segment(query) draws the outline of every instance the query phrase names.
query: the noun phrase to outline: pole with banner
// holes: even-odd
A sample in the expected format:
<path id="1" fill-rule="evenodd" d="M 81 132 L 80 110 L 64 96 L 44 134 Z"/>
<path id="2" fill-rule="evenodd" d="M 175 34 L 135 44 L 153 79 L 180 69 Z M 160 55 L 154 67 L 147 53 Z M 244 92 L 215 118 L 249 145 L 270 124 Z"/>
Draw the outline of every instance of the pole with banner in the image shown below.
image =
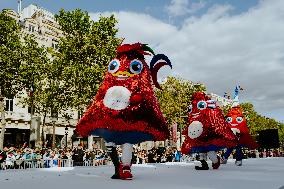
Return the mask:
<path id="1" fill-rule="evenodd" d="M 172 139 L 175 145 L 177 145 L 177 123 L 175 122 L 172 126 Z"/>

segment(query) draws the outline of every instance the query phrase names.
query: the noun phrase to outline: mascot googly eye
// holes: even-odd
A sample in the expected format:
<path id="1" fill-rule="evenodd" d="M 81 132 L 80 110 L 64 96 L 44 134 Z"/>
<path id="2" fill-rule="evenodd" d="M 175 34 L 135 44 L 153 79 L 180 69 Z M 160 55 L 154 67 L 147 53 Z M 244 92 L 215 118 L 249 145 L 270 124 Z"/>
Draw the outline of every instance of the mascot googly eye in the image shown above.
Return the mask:
<path id="1" fill-rule="evenodd" d="M 108 66 L 108 72 L 112 74 L 118 71 L 118 70 L 120 66 L 120 64 L 119 60 L 115 59 L 111 61 Z"/>
<path id="2" fill-rule="evenodd" d="M 227 117 L 226 120 L 228 123 L 231 123 L 233 119 L 231 118 L 233 117 Z"/>
<path id="3" fill-rule="evenodd" d="M 206 109 L 207 105 L 208 104 L 204 101 L 200 101 L 197 103 L 197 107 L 199 110 L 203 110 Z"/>
<path id="4" fill-rule="evenodd" d="M 137 60 L 133 60 L 132 62 L 131 60 L 130 67 L 130 72 L 134 74 L 140 74 L 143 68 L 143 63 L 141 61 Z"/>
<path id="5" fill-rule="evenodd" d="M 239 124 L 240 123 L 243 121 L 243 118 L 241 117 L 237 117 L 236 120 Z"/>

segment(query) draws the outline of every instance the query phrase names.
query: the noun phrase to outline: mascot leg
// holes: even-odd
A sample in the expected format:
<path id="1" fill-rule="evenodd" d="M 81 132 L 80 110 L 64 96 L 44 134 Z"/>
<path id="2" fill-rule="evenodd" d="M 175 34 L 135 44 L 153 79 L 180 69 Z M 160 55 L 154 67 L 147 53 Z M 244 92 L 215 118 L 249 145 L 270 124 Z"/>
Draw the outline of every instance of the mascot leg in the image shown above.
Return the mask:
<path id="1" fill-rule="evenodd" d="M 235 164 L 238 166 L 242 166 L 242 163 L 243 155 L 241 147 L 238 146 L 236 149 L 236 160 Z"/>
<path id="2" fill-rule="evenodd" d="M 108 154 L 110 157 L 112 161 L 115 168 L 115 174 L 110 178 L 115 179 L 120 179 L 119 170 L 119 165 L 120 167 L 118 154 L 117 152 L 116 145 L 113 143 L 106 143 L 107 148 L 108 152 Z"/>
<path id="3" fill-rule="evenodd" d="M 234 148 L 232 147 L 233 148 L 228 148 L 225 153 L 223 157 L 222 158 L 221 164 L 226 164 L 228 159 L 228 158 L 232 152 Z"/>
<path id="4" fill-rule="evenodd" d="M 199 156 L 199 161 L 201 162 L 201 166 L 195 166 L 195 169 L 198 170 L 208 170 L 209 168 L 207 163 L 205 159 L 206 159 L 206 153 L 200 153 Z"/>
<path id="5" fill-rule="evenodd" d="M 218 156 L 217 155 L 215 151 L 209 151 L 207 154 L 209 158 L 212 162 L 212 165 L 213 169 L 218 169 L 220 165 L 220 157 Z"/>
<path id="6" fill-rule="evenodd" d="M 133 148 L 133 145 L 128 143 L 126 143 L 121 146 L 122 150 L 122 154 L 120 168 L 119 170 L 121 179 L 126 180 L 131 180 L 133 176 L 132 177 L 131 170 L 131 164 Z"/>

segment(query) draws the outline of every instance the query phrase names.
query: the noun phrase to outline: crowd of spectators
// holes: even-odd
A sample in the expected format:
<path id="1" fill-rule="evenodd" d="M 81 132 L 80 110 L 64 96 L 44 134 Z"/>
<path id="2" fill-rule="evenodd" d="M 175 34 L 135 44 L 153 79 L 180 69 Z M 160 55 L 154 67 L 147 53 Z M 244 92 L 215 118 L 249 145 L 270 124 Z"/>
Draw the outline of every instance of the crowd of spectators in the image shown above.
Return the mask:
<path id="1" fill-rule="evenodd" d="M 93 150 L 84 150 L 82 146 L 78 145 L 72 149 L 68 148 L 62 149 L 45 149 L 17 148 L 11 147 L 9 148 L 5 147 L 0 153 L 0 164 L 5 161 L 5 168 L 7 169 L 11 168 L 15 169 L 28 167 L 32 165 L 39 168 L 44 167 L 62 166 L 66 166 L 66 163 L 71 164 L 68 160 L 72 160 L 72 166 L 92 166 L 105 165 L 110 163 L 110 159 L 106 151 L 98 148 L 94 148 Z M 182 156 L 180 151 L 176 148 L 172 147 L 163 147 L 153 148 L 150 150 L 145 150 L 135 146 L 134 149 L 132 161 L 133 164 L 156 163 L 161 163 L 177 161 L 181 161 Z M 117 147 L 119 158 L 121 158 L 122 152 L 121 148 Z"/>
<path id="2" fill-rule="evenodd" d="M 33 149 L 26 147 L 19 148 L 11 147 L 10 148 L 4 147 L 2 151 L 0 148 L 0 168 L 11 169 L 29 168 L 30 167 L 43 168 L 54 167 L 63 166 L 61 167 L 67 166 L 102 165 L 107 163 L 108 159 L 107 155 L 105 151 L 97 148 L 92 150 L 83 150 L 82 146 L 78 145 L 72 149 L 68 148 L 58 149 L 57 148 L 53 149 L 48 148 L 46 149 L 41 149 L 37 148 Z"/>
<path id="3" fill-rule="evenodd" d="M 253 158 L 258 158 L 275 157 L 284 157 L 284 152 L 277 149 L 272 150 L 266 149 L 268 150 L 245 150 L 244 148 L 243 153 L 244 159 Z M 231 158 L 235 159 L 236 157 L 235 151 L 233 151 L 230 158 Z M 224 156 L 222 155 L 226 152 L 224 151 L 222 151 L 218 153 L 221 155 L 219 156 Z"/>
<path id="4" fill-rule="evenodd" d="M 132 161 L 132 163 L 136 164 L 153 163 L 158 163 L 173 162 L 177 162 L 181 161 L 182 156 L 180 150 L 174 147 L 154 147 L 148 151 L 138 147 L 134 149 L 134 151 Z"/>
<path id="5" fill-rule="evenodd" d="M 2 150 L 0 150 L 0 168 L 11 169 L 15 169 L 31 167 L 42 168 L 63 166 L 94 166 L 105 165 L 110 163 L 110 159 L 106 151 L 99 148 L 95 148 L 92 150 L 84 150 L 82 146 L 78 145 L 72 149 L 68 148 L 60 149 L 39 149 L 37 148 L 33 149 L 26 147 L 16 148 L 12 147 L 8 148 L 6 147 Z M 133 164 L 158 163 L 172 162 L 189 161 L 194 160 L 198 158 L 198 154 L 194 154 L 190 156 L 186 155 L 182 155 L 179 148 L 173 147 L 155 147 L 149 150 L 145 150 L 138 146 L 134 146 L 134 149 L 132 161 Z M 254 158 L 277 157 L 283 157 L 284 155 L 282 151 L 276 150 L 266 150 L 260 151 L 254 150 L 252 151 L 244 150 L 244 158 Z M 122 154 L 122 150 L 118 147 L 118 152 L 120 159 Z M 230 158 L 235 158 L 235 155 L 233 151 Z M 220 157 L 225 151 L 219 151 Z"/>

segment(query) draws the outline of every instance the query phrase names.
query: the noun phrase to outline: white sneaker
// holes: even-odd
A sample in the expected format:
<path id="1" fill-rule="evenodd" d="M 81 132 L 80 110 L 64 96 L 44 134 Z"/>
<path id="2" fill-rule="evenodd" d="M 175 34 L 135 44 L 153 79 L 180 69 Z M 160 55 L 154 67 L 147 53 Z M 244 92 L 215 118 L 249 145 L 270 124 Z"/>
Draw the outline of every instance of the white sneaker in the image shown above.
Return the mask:
<path id="1" fill-rule="evenodd" d="M 227 159 L 225 159 L 221 158 L 221 162 L 219 163 L 223 164 L 227 164 Z"/>
<path id="2" fill-rule="evenodd" d="M 238 161 L 235 161 L 235 164 L 238 166 L 242 166 L 242 160 Z"/>

